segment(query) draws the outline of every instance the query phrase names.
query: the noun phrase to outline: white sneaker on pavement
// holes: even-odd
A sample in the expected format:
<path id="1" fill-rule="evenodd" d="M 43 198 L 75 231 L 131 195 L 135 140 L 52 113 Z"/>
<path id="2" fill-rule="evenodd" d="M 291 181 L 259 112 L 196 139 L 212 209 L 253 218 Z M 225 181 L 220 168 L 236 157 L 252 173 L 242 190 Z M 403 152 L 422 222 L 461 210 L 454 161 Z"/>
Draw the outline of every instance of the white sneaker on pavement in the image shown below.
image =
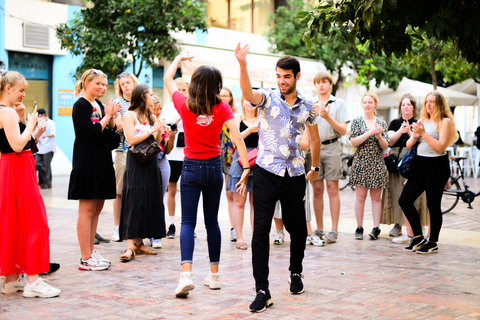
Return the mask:
<path id="1" fill-rule="evenodd" d="M 92 254 L 92 257 L 96 260 L 101 264 L 107 265 L 109 266 L 111 265 L 111 261 L 106 259 L 100 255 L 100 253 L 96 250 L 94 250 Z"/>
<path id="2" fill-rule="evenodd" d="M 182 272 L 181 276 L 179 280 L 179 283 L 175 291 L 175 296 L 178 297 L 185 297 L 190 293 L 188 292 L 192 290 L 196 287 L 195 286 L 193 282 L 193 274 L 190 272 Z"/>
<path id="3" fill-rule="evenodd" d="M 20 291 L 24 291 L 24 289 L 26 282 L 25 276 L 22 274 L 20 274 L 16 281 L 10 282 L 7 281 L 5 277 L 3 285 L 1 292 L 4 294 L 9 294 L 14 293 Z"/>
<path id="4" fill-rule="evenodd" d="M 27 283 L 24 288 L 23 296 L 28 298 L 35 297 L 47 298 L 52 297 L 58 296 L 61 292 L 61 290 L 50 285 L 43 279 L 42 278 L 38 278 L 33 284 L 29 284 Z"/>
<path id="5" fill-rule="evenodd" d="M 221 285 L 219 279 L 219 273 L 214 273 L 210 272 L 204 282 L 204 285 L 209 287 L 210 289 L 215 290 L 221 289 Z"/>
<path id="6" fill-rule="evenodd" d="M 326 234 L 324 236 L 324 241 L 325 239 L 327 243 L 334 243 L 336 242 L 338 238 L 338 234 L 335 230 L 331 230 Z"/>
<path id="7" fill-rule="evenodd" d="M 276 236 L 274 240 L 274 245 L 283 245 L 284 243 L 284 236 L 285 238 L 283 231 L 284 230 L 277 230 Z"/>
<path id="8" fill-rule="evenodd" d="M 79 270 L 86 271 L 99 271 L 108 269 L 111 266 L 108 264 L 97 261 L 92 255 L 92 257 L 85 261 L 82 259 L 80 259 L 80 264 L 78 268 Z"/>
<path id="9" fill-rule="evenodd" d="M 120 241 L 119 230 L 119 226 L 115 226 L 117 227 L 114 227 L 114 229 L 112 233 L 112 241 L 116 242 L 120 242 L 121 240 Z"/>
<path id="10" fill-rule="evenodd" d="M 161 239 L 151 239 L 151 245 L 153 248 L 157 248 L 158 249 L 162 248 L 162 246 Z"/>
<path id="11" fill-rule="evenodd" d="M 311 235 L 307 236 L 307 244 L 310 244 L 316 246 L 325 246 L 325 241 L 319 238 L 317 234 L 312 233 Z"/>
<path id="12" fill-rule="evenodd" d="M 410 243 L 411 238 L 407 235 L 407 233 L 403 234 L 402 236 L 395 238 L 392 239 L 392 242 L 401 244 L 406 243 Z"/>

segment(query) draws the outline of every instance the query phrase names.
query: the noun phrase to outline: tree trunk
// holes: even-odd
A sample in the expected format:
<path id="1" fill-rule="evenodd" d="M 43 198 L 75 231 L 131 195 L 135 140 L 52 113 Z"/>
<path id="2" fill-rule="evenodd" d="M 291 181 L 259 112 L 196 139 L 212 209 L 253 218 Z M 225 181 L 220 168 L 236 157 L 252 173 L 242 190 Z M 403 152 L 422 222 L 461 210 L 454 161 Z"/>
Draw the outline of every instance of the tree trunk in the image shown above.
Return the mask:
<path id="1" fill-rule="evenodd" d="M 332 86 L 332 90 L 331 94 L 335 96 L 336 96 L 336 93 L 339 87 L 343 84 L 344 78 L 341 68 L 341 66 L 339 66 L 338 71 L 338 77 L 336 83 Z"/>
<path id="2" fill-rule="evenodd" d="M 430 54 L 430 63 L 432 79 L 433 89 L 436 90 L 437 90 L 437 80 L 435 68 L 435 57 L 434 53 L 435 49 L 435 41 L 434 39 L 430 42 L 429 46 Z"/>

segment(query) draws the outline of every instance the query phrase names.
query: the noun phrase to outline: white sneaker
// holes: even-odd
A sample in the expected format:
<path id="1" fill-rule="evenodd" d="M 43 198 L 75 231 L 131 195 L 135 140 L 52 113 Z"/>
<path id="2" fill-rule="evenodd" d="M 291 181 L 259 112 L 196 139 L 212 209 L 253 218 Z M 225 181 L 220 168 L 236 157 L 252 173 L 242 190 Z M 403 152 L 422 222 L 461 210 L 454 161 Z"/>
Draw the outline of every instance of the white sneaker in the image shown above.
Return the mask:
<path id="1" fill-rule="evenodd" d="M 285 238 L 283 231 L 284 230 L 277 230 L 277 232 L 276 236 L 274 240 L 274 245 L 280 245 L 284 244 L 284 236 Z"/>
<path id="2" fill-rule="evenodd" d="M 44 279 L 40 278 L 38 278 L 33 284 L 29 284 L 27 283 L 24 288 L 23 296 L 28 298 L 35 297 L 47 298 L 52 297 L 58 296 L 61 292 L 61 290 L 50 285 Z"/>
<path id="3" fill-rule="evenodd" d="M 114 229 L 112 233 L 112 241 L 117 242 L 121 242 L 119 234 L 119 226 L 115 226 L 117 227 L 114 227 Z"/>
<path id="4" fill-rule="evenodd" d="M 325 240 L 329 243 L 334 243 L 336 242 L 338 238 L 338 233 L 334 230 L 332 230 L 326 234 L 324 234 L 324 238 L 321 239 Z"/>
<path id="5" fill-rule="evenodd" d="M 221 285 L 219 279 L 219 273 L 214 273 L 210 272 L 204 282 L 204 285 L 209 287 L 210 289 L 215 290 L 221 289 Z"/>
<path id="6" fill-rule="evenodd" d="M 316 246 L 325 246 L 325 244 L 326 242 L 318 237 L 316 234 L 313 233 L 309 236 L 307 236 L 307 244 L 310 244 Z"/>
<path id="7" fill-rule="evenodd" d="M 99 262 L 92 256 L 92 257 L 85 261 L 82 259 L 80 259 L 80 264 L 78 268 L 79 270 L 86 271 L 99 271 L 108 269 L 111 265 Z"/>
<path id="8" fill-rule="evenodd" d="M 402 236 L 395 238 L 392 239 L 392 242 L 401 244 L 406 243 L 410 243 L 411 238 L 407 235 L 407 233 L 403 234 Z"/>
<path id="9" fill-rule="evenodd" d="M 230 233 L 230 241 L 235 242 L 237 241 L 236 232 L 234 228 L 231 228 Z"/>
<path id="10" fill-rule="evenodd" d="M 14 293 L 20 291 L 24 291 L 24 289 L 26 282 L 25 278 L 23 274 L 19 274 L 19 276 L 16 281 L 12 282 L 8 282 L 6 278 L 4 280 L 3 286 L 1 292 L 5 294 L 9 294 Z"/>
<path id="11" fill-rule="evenodd" d="M 92 256 L 95 260 L 101 264 L 110 266 L 111 265 L 111 261 L 106 259 L 100 255 L 100 253 L 96 250 L 94 250 L 92 254 Z"/>
<path id="12" fill-rule="evenodd" d="M 184 297 L 188 296 L 189 292 L 195 288 L 193 281 L 193 274 L 190 272 L 182 272 L 181 276 L 179 280 L 179 284 L 176 289 L 175 292 L 175 296 L 178 297 Z"/>
<path id="13" fill-rule="evenodd" d="M 153 248 L 157 248 L 158 249 L 162 248 L 161 240 L 159 239 L 151 239 L 151 245 Z"/>

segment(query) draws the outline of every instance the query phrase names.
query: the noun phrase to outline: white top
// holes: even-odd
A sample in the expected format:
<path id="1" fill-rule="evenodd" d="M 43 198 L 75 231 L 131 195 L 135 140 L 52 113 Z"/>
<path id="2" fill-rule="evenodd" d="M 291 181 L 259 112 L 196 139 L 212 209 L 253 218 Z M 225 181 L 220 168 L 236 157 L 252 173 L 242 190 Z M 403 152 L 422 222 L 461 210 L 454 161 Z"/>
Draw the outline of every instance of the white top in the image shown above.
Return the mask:
<path id="1" fill-rule="evenodd" d="M 47 135 L 53 135 L 53 137 L 40 137 L 39 142 L 37 146 L 39 151 L 38 150 L 38 154 L 45 154 L 49 152 L 56 152 L 56 129 L 55 124 L 53 120 L 47 118 L 47 125 L 46 130 L 42 135 L 42 136 Z"/>
<path id="2" fill-rule="evenodd" d="M 420 137 L 418 141 L 419 141 L 418 150 L 417 148 L 417 153 L 419 156 L 428 157 L 437 157 L 442 156 L 446 154 L 446 150 L 442 153 L 437 152 L 435 149 L 433 149 L 423 137 Z M 429 120 L 425 120 L 424 122 L 423 120 L 423 125 L 425 132 L 434 138 L 438 140 L 439 140 L 439 131 L 434 131 L 437 129 L 437 125 L 433 122 Z"/>
<path id="3" fill-rule="evenodd" d="M 183 127 L 183 122 L 184 121 L 180 120 L 177 125 L 177 132 L 175 136 L 174 146 L 170 153 L 167 156 L 168 160 L 177 161 L 184 161 L 184 147 L 177 147 L 177 142 L 179 134 L 184 132 Z M 181 118 L 179 114 L 175 108 L 173 102 L 171 102 L 164 105 L 160 117 L 166 120 L 167 124 L 174 123 L 180 118 Z"/>

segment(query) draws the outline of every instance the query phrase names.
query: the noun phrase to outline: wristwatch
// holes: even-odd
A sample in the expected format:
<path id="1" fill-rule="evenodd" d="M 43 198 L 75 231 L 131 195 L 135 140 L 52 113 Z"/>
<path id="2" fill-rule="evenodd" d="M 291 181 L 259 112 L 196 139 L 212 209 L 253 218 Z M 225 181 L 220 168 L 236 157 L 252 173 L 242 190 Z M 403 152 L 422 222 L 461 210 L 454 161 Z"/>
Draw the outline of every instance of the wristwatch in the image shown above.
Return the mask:
<path id="1" fill-rule="evenodd" d="M 311 170 L 312 171 L 319 172 L 320 171 L 320 167 L 313 167 L 312 165 Z"/>

